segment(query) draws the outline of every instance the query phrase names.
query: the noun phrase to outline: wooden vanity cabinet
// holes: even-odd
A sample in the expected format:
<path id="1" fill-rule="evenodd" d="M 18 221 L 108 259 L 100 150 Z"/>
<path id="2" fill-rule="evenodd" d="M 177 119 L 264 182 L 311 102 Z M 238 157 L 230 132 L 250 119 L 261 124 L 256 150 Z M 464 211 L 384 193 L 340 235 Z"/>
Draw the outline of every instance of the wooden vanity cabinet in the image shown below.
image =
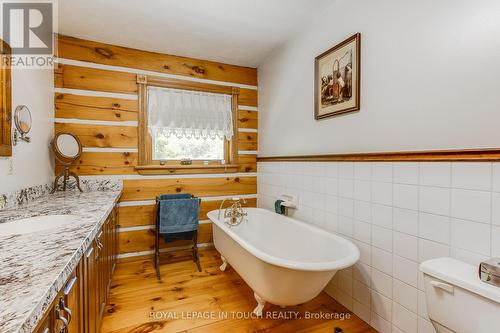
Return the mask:
<path id="1" fill-rule="evenodd" d="M 62 289 L 58 294 L 42 320 L 35 330 L 36 333 L 78 333 L 83 332 L 83 320 L 84 316 L 83 305 L 83 264 L 81 261 L 68 278 Z"/>
<path id="2" fill-rule="evenodd" d="M 34 331 L 36 333 L 96 333 L 100 332 L 101 323 L 105 308 L 111 283 L 111 278 L 116 264 L 117 246 L 117 215 L 115 209 L 103 225 L 89 247 L 84 253 L 81 260 L 66 282 L 42 320 Z"/>
<path id="3" fill-rule="evenodd" d="M 78 333 L 83 331 L 83 285 L 83 264 L 81 260 L 78 266 L 69 278 L 63 290 L 62 296 L 61 300 L 64 301 L 66 307 L 72 312 L 71 319 L 68 326 L 68 333 Z"/>
<path id="4" fill-rule="evenodd" d="M 87 280 L 85 288 L 86 296 L 86 306 L 87 310 L 86 327 L 85 333 L 96 333 L 100 331 L 102 317 L 103 317 L 108 298 L 112 275 L 116 262 L 117 248 L 116 244 L 117 240 L 117 230 L 116 213 L 114 210 L 108 218 L 97 235 L 92 245 L 89 249 L 93 254 L 85 257 L 87 271 L 85 275 Z"/>
<path id="5" fill-rule="evenodd" d="M 100 253 L 100 251 L 95 239 L 85 253 L 83 260 L 84 260 L 85 277 L 84 282 L 84 332 L 89 333 L 97 333 L 98 331 L 100 314 L 99 293 L 99 284 L 100 280 L 98 268 L 98 264 Z"/>
<path id="6" fill-rule="evenodd" d="M 98 327 L 100 327 L 100 319 L 103 316 L 106 303 L 106 292 L 107 288 L 106 279 L 106 259 L 107 245 L 105 241 L 105 230 L 107 222 L 106 222 L 97 236 L 96 240 L 98 251 L 97 263 L 98 269 L 97 267 L 98 272 L 97 276 L 98 282 L 98 293 L 97 297 L 98 311 Z"/>
<path id="7" fill-rule="evenodd" d="M 113 249 L 112 250 L 112 254 L 113 252 L 111 267 L 112 265 L 111 272 L 111 276 L 114 272 L 116 267 L 116 261 L 118 253 L 118 232 L 119 222 L 118 217 L 119 217 L 118 213 L 118 209 L 114 209 L 113 214 L 113 220 L 111 234 L 111 241 Z"/>

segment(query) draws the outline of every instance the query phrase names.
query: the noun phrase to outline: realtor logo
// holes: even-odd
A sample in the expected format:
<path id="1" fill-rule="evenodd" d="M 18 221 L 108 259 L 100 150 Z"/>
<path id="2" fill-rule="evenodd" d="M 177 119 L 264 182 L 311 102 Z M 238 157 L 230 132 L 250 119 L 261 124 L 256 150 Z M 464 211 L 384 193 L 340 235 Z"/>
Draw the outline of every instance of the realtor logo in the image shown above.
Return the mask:
<path id="1" fill-rule="evenodd" d="M 54 4 L 51 2 L 2 2 L 2 31 L 3 40 L 9 44 L 12 50 L 12 55 L 53 55 L 53 8 Z"/>

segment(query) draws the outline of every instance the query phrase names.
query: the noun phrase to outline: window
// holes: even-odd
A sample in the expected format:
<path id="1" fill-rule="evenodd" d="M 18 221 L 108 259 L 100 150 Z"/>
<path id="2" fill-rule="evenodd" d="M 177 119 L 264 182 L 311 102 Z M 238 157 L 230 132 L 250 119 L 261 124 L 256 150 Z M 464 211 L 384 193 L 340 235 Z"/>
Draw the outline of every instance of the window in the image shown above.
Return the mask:
<path id="1" fill-rule="evenodd" d="M 0 156 L 12 156 L 11 133 L 11 85 L 10 58 L 11 50 L 7 43 L 0 39 Z"/>
<path id="2" fill-rule="evenodd" d="M 182 169 L 190 169 L 194 172 L 198 169 L 223 171 L 232 172 L 236 170 L 237 145 L 236 114 L 239 89 L 234 87 L 138 75 L 140 112 L 139 121 L 139 165 L 135 168 L 141 173 L 155 174 L 170 173 Z"/>
<path id="3" fill-rule="evenodd" d="M 152 160 L 176 160 L 187 159 L 196 160 L 217 161 L 221 161 L 225 160 L 225 143 L 223 138 L 217 137 L 213 139 L 209 138 L 194 138 L 178 137 L 174 135 L 168 135 L 167 131 L 158 130 L 154 133 L 154 137 L 152 139 Z"/>

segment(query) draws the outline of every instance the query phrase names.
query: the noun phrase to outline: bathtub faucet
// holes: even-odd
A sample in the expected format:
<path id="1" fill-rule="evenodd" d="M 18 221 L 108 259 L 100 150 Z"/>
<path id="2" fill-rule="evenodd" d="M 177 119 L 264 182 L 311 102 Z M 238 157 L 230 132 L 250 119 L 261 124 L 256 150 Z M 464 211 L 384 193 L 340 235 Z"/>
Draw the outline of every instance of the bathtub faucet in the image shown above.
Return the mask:
<path id="1" fill-rule="evenodd" d="M 224 219 L 229 218 L 229 220 L 224 222 L 231 226 L 236 226 L 240 224 L 245 216 L 248 214 L 244 212 L 241 203 L 246 204 L 246 200 L 243 198 L 234 197 L 232 199 L 233 203 L 230 207 L 224 210 Z M 221 204 L 219 210 L 218 219 L 220 220 L 221 216 L 221 212 L 224 204 L 227 199 L 224 199 Z"/>

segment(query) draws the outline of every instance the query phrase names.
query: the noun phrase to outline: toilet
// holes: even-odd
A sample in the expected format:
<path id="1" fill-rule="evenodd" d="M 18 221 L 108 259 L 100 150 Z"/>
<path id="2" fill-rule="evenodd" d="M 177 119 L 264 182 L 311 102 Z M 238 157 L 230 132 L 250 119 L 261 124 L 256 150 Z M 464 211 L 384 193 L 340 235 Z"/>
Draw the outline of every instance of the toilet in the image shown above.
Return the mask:
<path id="1" fill-rule="evenodd" d="M 420 266 L 420 270 L 424 273 L 425 291 L 428 315 L 438 333 L 484 333 L 497 332 L 500 328 L 500 288 L 481 281 L 478 275 L 478 267 L 451 258 L 445 257 L 425 261 Z"/>

